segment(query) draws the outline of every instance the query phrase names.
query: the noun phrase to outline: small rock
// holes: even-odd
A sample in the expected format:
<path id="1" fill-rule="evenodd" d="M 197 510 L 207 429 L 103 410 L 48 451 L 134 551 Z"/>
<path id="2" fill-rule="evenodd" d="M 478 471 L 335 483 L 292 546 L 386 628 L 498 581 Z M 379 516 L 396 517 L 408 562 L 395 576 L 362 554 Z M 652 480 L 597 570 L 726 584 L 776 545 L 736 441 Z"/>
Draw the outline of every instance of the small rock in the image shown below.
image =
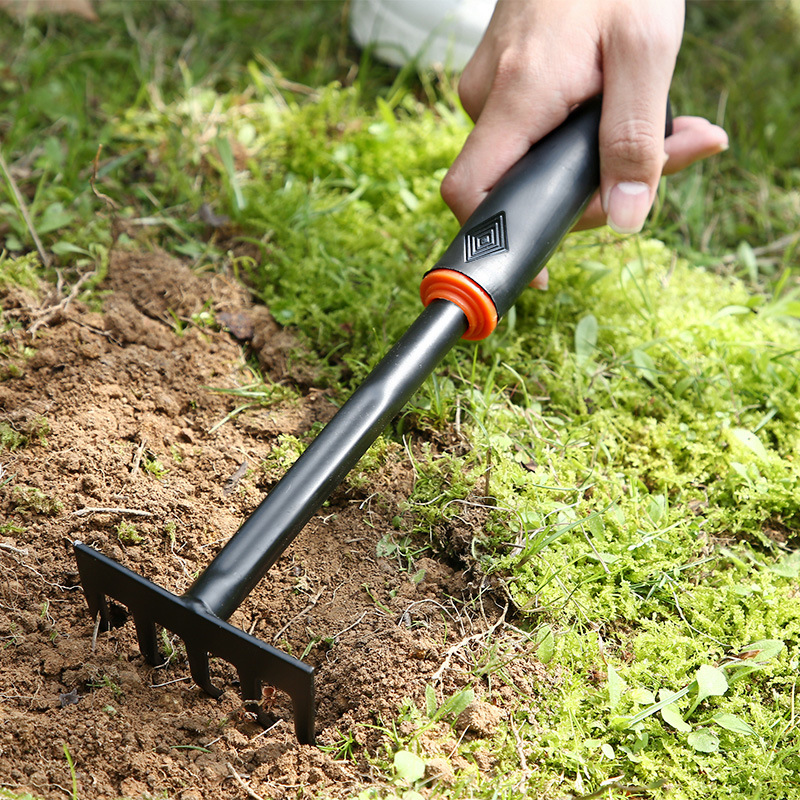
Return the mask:
<path id="1" fill-rule="evenodd" d="M 249 314 L 242 312 L 236 312 L 232 313 L 224 312 L 217 315 L 217 319 L 218 323 L 227 328 L 233 337 L 239 341 L 245 342 L 253 339 L 255 332 L 255 327 L 252 319 Z"/>
<path id="2" fill-rule="evenodd" d="M 435 757 L 427 760 L 425 770 L 425 776 L 428 780 L 439 782 L 447 786 L 451 786 L 455 784 L 456 780 L 455 772 L 449 760 L 443 757 Z"/>
<path id="3" fill-rule="evenodd" d="M 499 723 L 504 716 L 504 712 L 499 708 L 489 703 L 481 701 L 474 701 L 460 714 L 456 722 L 456 728 L 480 737 L 488 737 L 494 734 Z"/>
<path id="4" fill-rule="evenodd" d="M 60 694 L 59 699 L 61 707 L 63 708 L 69 705 L 76 704 L 80 701 L 80 697 L 78 693 L 77 689 L 73 689 L 69 692 Z"/>

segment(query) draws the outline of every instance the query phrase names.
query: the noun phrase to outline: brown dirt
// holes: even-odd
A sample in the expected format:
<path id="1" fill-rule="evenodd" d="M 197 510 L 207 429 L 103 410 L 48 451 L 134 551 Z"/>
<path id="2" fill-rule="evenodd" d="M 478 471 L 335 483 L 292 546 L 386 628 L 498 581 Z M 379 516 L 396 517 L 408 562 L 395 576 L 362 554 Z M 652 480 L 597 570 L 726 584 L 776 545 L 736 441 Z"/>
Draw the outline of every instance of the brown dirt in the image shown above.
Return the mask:
<path id="1" fill-rule="evenodd" d="M 329 419 L 335 407 L 308 374 L 294 382 L 292 354 L 298 344 L 232 281 L 220 275 L 200 276 L 161 253 L 118 253 L 112 258 L 103 310 L 93 311 L 75 302 L 45 314 L 33 297 L 17 290 L 0 297 L 5 316 L 21 324 L 5 335 L 8 357 L 0 367 L 0 422 L 23 437 L 14 448 L 0 451 L 0 785 L 46 798 L 72 796 L 65 745 L 75 765 L 79 797 L 243 798 L 250 791 L 264 797 L 350 796 L 374 778 L 368 759 L 388 744 L 378 726 L 394 719 L 406 698 L 424 709 L 425 685 L 435 681 L 439 699 L 470 685 L 482 703 L 469 709 L 457 730 L 444 723 L 429 733 L 432 781 L 452 782 L 454 768 L 491 768 L 491 757 L 471 766 L 447 761 L 457 735 L 490 736 L 503 715 L 498 709 L 512 694 L 498 675 L 490 685 L 469 674 L 472 641 L 453 651 L 453 644 L 490 628 L 498 620 L 499 606 L 483 591 L 481 578 L 428 557 L 410 564 L 378 556 L 378 542 L 395 533 L 391 523 L 413 485 L 413 473 L 398 451 L 361 489 L 354 482 L 339 489 L 233 617 L 232 623 L 316 666 L 318 748 L 296 744 L 288 701 L 274 698 L 275 726 L 265 733 L 242 708 L 234 681 L 218 701 L 194 687 L 179 645 L 169 666 L 155 670 L 143 662 L 131 623 L 95 637 L 80 587 L 70 544 L 78 538 L 172 591 L 180 594 L 258 503 L 275 478 L 276 463 L 263 467 L 283 433 L 303 437 L 313 423 Z M 244 356 L 248 349 L 228 331 L 213 331 L 190 320 L 208 307 L 240 338 L 252 341 L 270 380 L 302 386 L 299 398 L 235 416 L 210 433 L 241 401 L 210 389 L 241 386 L 254 380 Z M 323 748 L 342 742 L 344 733 L 354 737 L 349 760 Z M 517 667 L 509 672 L 523 689 L 537 670 Z M 231 677 L 223 663 L 216 667 L 221 681 Z M 37 321 L 46 321 L 33 335 L 25 332 Z"/>

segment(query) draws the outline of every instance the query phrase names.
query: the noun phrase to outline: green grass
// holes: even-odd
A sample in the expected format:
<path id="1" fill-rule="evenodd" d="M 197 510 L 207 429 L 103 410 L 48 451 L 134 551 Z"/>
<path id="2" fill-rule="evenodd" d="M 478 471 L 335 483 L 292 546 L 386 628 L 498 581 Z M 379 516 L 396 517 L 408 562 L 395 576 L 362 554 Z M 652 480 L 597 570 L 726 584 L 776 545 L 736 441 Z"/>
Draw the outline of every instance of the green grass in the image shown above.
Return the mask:
<path id="1" fill-rule="evenodd" d="M 476 532 L 468 555 L 505 586 L 517 619 L 519 653 L 544 662 L 555 683 L 520 690 L 520 700 L 490 742 L 465 741 L 452 753 L 453 716 L 436 701 L 384 721 L 386 748 L 370 756 L 389 788 L 364 790 L 364 798 L 429 791 L 418 760 L 462 758 L 475 766 L 486 749 L 496 761 L 492 770 L 461 767 L 452 786 L 433 789 L 435 798 L 619 796 L 625 786 L 644 788 L 653 798 L 800 797 L 795 697 L 800 645 L 800 558 L 800 386 L 800 288 L 796 271 L 800 211 L 798 37 L 795 18 L 781 3 L 694 3 L 688 9 L 686 39 L 672 93 L 677 113 L 699 113 L 727 125 L 731 151 L 668 181 L 647 234 L 622 240 L 604 231 L 571 236 L 552 262 L 550 291 L 526 294 L 486 343 L 459 346 L 360 468 L 367 472 L 402 451 L 386 442 L 460 423 L 472 450 L 465 458 L 423 447 L 415 489 L 394 540 L 379 545 L 413 575 L 415 558 L 424 547 L 457 559 L 443 529 L 462 501 L 486 505 L 487 524 Z M 418 312 L 417 283 L 457 229 L 438 195 L 438 184 L 469 129 L 448 76 L 397 74 L 368 62 L 348 46 L 339 3 L 117 4 L 109 1 L 98 29 L 70 20 L 0 23 L 0 41 L 21 41 L 24 47 L 0 47 L 2 150 L 42 239 L 67 275 L 103 267 L 117 215 L 137 246 L 160 245 L 205 269 L 232 264 L 284 324 L 291 326 L 336 392 L 344 397 Z M 1 282 L 36 288 L 39 273 L 31 239 L 6 179 L 0 185 Z M 510 646 L 493 638 L 471 668 L 476 697 L 490 697 Z M 232 237 L 213 237 L 197 212 L 203 203 L 231 220 Z M 303 445 L 289 436 L 266 469 L 281 472 Z M 351 731 L 343 731 L 337 753 L 351 758 L 357 747 Z M 95 187 L 117 206 L 94 194 L 89 179 L 101 143 Z M 256 247 L 257 259 L 242 257 L 241 243 Z"/>

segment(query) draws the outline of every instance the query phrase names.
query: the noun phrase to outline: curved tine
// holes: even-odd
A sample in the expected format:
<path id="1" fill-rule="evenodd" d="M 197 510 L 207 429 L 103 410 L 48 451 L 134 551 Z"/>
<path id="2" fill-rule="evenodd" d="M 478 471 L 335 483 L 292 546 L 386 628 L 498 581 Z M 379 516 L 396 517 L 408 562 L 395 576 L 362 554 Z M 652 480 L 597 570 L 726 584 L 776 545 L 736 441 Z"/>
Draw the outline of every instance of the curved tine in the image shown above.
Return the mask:
<path id="1" fill-rule="evenodd" d="M 166 662 L 158 648 L 156 625 L 149 617 L 138 614 L 134 614 L 134 620 L 139 646 L 142 653 L 149 664 L 153 666 L 160 666 Z"/>
<path id="2" fill-rule="evenodd" d="M 94 581 L 82 578 L 84 596 L 92 619 L 96 622 L 99 614 L 100 618 L 98 630 L 105 632 L 110 630 L 114 627 L 113 625 L 110 607 L 107 597 L 104 591 L 97 586 Z"/>
<path id="3" fill-rule="evenodd" d="M 252 672 L 243 670 L 237 667 L 237 671 L 239 679 L 241 692 L 243 699 L 246 704 L 260 704 L 262 698 L 261 693 L 261 680 Z"/>
<path id="4" fill-rule="evenodd" d="M 187 645 L 186 648 L 191 675 L 196 684 L 208 694 L 214 698 L 218 698 L 223 694 L 222 690 L 216 687 L 211 683 L 208 654 L 205 650 L 192 647 Z"/>
<path id="5" fill-rule="evenodd" d="M 315 710 L 313 683 L 309 690 L 302 689 L 291 692 L 294 713 L 295 733 L 300 744 L 315 745 Z"/>

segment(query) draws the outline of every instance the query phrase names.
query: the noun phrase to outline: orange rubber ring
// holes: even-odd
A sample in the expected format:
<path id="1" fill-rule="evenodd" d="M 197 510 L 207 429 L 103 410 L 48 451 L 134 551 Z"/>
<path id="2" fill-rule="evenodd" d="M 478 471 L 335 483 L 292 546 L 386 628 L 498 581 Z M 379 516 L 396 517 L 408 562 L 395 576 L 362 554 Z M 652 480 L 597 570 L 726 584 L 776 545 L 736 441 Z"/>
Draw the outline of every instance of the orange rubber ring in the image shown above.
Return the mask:
<path id="1" fill-rule="evenodd" d="M 488 293 L 478 284 L 470 278 L 454 269 L 440 268 L 431 271 L 423 277 L 420 287 L 420 294 L 423 305 L 427 307 L 435 299 L 446 299 L 458 306 L 464 313 L 468 321 L 468 328 L 463 338 L 467 340 L 477 341 L 488 337 L 497 326 L 498 318 L 496 307 Z"/>

